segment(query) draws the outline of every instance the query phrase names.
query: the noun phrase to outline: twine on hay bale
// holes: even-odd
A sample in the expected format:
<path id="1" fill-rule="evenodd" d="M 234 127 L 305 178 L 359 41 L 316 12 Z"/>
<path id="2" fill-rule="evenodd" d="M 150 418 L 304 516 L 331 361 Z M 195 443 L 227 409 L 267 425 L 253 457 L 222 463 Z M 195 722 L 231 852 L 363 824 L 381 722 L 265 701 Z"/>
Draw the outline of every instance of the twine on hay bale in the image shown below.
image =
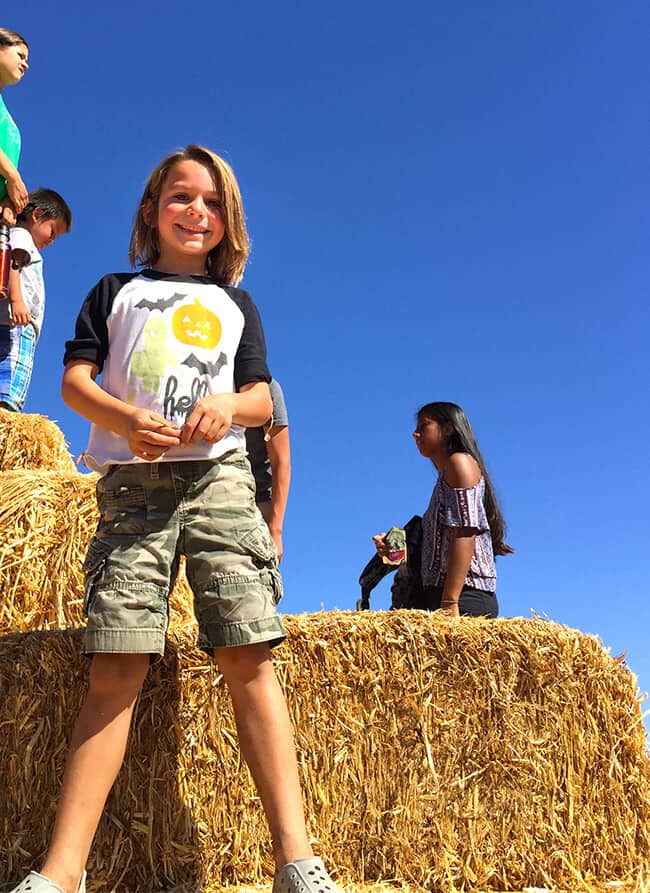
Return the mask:
<path id="1" fill-rule="evenodd" d="M 63 434 L 55 422 L 42 415 L 16 413 L 0 409 L 0 471 L 9 471 L 22 468 L 58 470 L 72 474 L 77 474 L 73 460 L 68 450 Z"/>
<path id="2" fill-rule="evenodd" d="M 316 847 L 341 883 L 392 882 L 441 891 L 518 890 L 531 886 L 567 890 L 642 890 L 650 877 L 650 769 L 635 679 L 622 660 L 612 658 L 597 639 L 543 620 L 456 620 L 420 612 L 335 612 L 286 618 L 290 641 L 275 653 L 294 723 L 309 826 Z M 149 891 L 189 884 L 190 888 L 267 882 L 272 870 L 269 840 L 259 801 L 239 754 L 230 703 L 213 663 L 195 648 L 192 632 L 180 629 L 170 634 L 165 661 L 152 670 L 139 702 L 127 757 L 98 833 L 88 870 L 93 890 Z M 50 831 L 71 724 L 83 694 L 84 662 L 77 654 L 78 632 L 12 634 L 0 639 L 0 772 L 6 783 L 0 802 L 0 884 L 16 881 L 24 870 L 38 864 Z"/>
<path id="3" fill-rule="evenodd" d="M 88 544 L 99 520 L 94 493 L 97 476 L 45 470 L 0 471 L 0 579 L 0 632 L 75 627 L 83 624 L 83 580 L 82 565 Z M 192 598 L 182 567 L 170 601 L 170 626 L 175 627 L 193 623 Z"/>

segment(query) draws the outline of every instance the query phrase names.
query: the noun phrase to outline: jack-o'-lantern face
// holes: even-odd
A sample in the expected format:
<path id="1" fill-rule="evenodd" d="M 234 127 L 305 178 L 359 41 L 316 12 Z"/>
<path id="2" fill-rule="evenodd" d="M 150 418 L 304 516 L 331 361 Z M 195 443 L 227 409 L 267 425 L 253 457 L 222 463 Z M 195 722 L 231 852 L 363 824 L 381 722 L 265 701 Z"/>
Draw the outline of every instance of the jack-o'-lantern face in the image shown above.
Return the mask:
<path id="1" fill-rule="evenodd" d="M 177 308 L 172 317 L 172 327 L 175 337 L 182 343 L 197 347 L 212 349 L 218 344 L 221 338 L 222 328 L 220 321 L 217 316 L 201 304 L 199 300 L 195 298 L 192 304 L 184 304 Z"/>

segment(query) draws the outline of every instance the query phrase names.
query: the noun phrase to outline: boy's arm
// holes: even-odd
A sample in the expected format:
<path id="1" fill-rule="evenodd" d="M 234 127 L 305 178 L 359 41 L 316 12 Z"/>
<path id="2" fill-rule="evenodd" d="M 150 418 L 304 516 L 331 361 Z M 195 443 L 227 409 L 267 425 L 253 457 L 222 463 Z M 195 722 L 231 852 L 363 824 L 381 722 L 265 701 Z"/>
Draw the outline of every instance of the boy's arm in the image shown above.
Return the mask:
<path id="1" fill-rule="evenodd" d="M 234 424 L 246 427 L 256 427 L 261 425 L 272 415 L 272 405 L 269 388 L 266 382 L 259 381 L 242 385 L 239 392 L 222 394 L 209 395 L 198 402 L 181 430 L 181 444 L 194 443 L 204 439 L 207 443 L 215 443 L 222 439 Z"/>
<path id="2" fill-rule="evenodd" d="M 283 552 L 282 534 L 283 524 L 288 498 L 291 473 L 290 442 L 288 426 L 276 426 L 267 431 L 270 439 L 265 443 L 270 463 L 272 475 L 271 502 L 271 511 L 268 523 L 270 533 L 276 545 L 279 560 L 281 560 Z"/>
<path id="3" fill-rule="evenodd" d="M 20 275 L 20 271 L 11 267 L 9 282 L 9 300 L 11 307 L 12 324 L 19 326 L 25 326 L 29 324 L 31 319 L 31 315 L 29 310 L 23 299 Z"/>
<path id="4" fill-rule="evenodd" d="M 138 409 L 107 393 L 96 382 L 98 367 L 93 363 L 83 360 L 76 360 L 68 363 L 65 368 L 61 391 L 64 402 L 80 415 L 97 425 L 121 436 L 127 440 L 134 455 L 153 461 L 157 459 L 171 447 L 179 444 L 181 430 L 153 411 L 144 409 Z"/>

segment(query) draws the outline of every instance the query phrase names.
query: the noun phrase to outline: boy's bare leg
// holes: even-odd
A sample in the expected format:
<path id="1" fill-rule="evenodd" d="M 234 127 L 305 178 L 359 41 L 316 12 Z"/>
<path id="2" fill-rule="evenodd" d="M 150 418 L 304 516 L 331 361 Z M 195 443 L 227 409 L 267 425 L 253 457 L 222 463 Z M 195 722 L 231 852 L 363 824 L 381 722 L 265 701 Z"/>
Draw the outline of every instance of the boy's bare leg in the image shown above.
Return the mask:
<path id="1" fill-rule="evenodd" d="M 98 823 L 109 793 L 123 761 L 134 705 L 149 666 L 149 654 L 97 654 L 92 660 L 89 677 L 89 689 L 77 720 L 71 740 L 51 844 L 41 873 L 67 893 L 76 893 Z"/>
<path id="2" fill-rule="evenodd" d="M 278 869 L 297 859 L 313 856 L 307 837 L 292 728 L 284 696 L 273 667 L 268 643 L 215 649 L 215 657 L 231 694 L 241 750 L 246 760 L 261 798 L 271 833 L 275 861 Z"/>

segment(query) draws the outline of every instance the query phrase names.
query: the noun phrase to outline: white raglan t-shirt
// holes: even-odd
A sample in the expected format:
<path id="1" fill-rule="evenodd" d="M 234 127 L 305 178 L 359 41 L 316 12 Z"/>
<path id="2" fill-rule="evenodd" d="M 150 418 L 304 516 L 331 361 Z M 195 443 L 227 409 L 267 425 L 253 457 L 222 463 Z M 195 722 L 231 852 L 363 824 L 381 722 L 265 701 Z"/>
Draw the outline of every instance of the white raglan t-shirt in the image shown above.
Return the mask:
<path id="1" fill-rule="evenodd" d="M 237 392 L 243 385 L 259 381 L 270 381 L 263 330 L 257 309 L 249 294 L 242 289 L 219 285 L 210 277 L 174 275 L 145 270 L 137 273 L 108 274 L 101 279 L 88 295 L 78 316 L 74 338 L 66 343 L 64 362 L 86 360 L 96 365 L 101 373 L 100 386 L 110 394 L 134 406 L 153 410 L 181 427 L 199 399 L 210 394 Z M 131 453 L 126 438 L 92 424 L 85 462 L 90 467 L 103 473 L 108 465 L 144 461 Z M 224 438 L 213 445 L 204 441 L 168 450 L 159 462 L 217 458 L 232 449 L 245 447 L 245 428 L 234 424 Z"/>

